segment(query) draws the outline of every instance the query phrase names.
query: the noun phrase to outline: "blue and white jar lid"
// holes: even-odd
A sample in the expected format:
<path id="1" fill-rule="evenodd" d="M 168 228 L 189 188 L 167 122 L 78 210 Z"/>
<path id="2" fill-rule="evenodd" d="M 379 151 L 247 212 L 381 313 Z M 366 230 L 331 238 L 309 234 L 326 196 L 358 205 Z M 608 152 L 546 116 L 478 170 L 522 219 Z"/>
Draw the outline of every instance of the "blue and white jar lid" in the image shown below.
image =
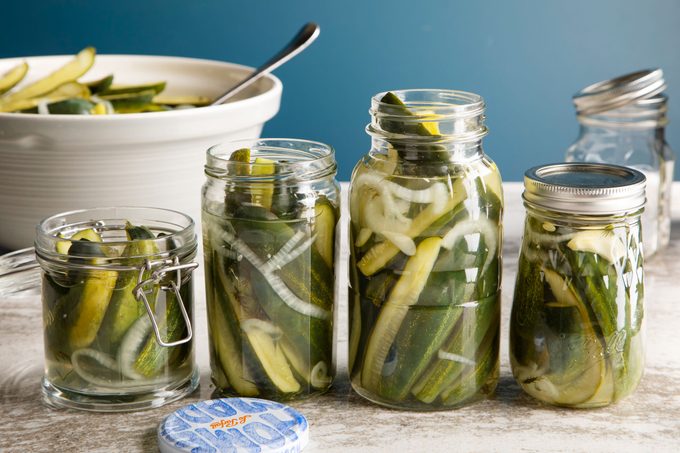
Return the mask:
<path id="1" fill-rule="evenodd" d="M 307 419 L 293 408 L 280 403 L 256 398 L 223 398 L 191 404 L 177 410 L 164 419 L 158 429 L 159 448 L 162 453 L 207 453 L 227 451 L 246 452 L 269 452 L 298 453 L 307 445 L 309 438 Z"/>

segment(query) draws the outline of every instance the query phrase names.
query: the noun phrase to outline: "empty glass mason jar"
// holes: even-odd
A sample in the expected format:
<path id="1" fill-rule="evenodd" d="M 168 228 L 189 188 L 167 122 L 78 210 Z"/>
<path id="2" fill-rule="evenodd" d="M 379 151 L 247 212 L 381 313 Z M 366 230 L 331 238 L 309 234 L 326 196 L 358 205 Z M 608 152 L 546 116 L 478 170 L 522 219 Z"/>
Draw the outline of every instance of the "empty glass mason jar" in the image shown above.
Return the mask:
<path id="1" fill-rule="evenodd" d="M 185 215 L 174 211 L 153 208 L 111 207 L 68 212 L 47 218 L 38 226 L 34 252 L 42 269 L 42 290 L 45 360 L 43 392 L 48 402 L 58 406 L 97 411 L 121 411 L 157 407 L 192 392 L 198 385 L 198 371 L 195 365 L 192 336 L 193 291 L 192 274 L 197 245 L 193 221 Z"/>
<path id="2" fill-rule="evenodd" d="M 645 202 L 645 177 L 641 172 L 625 167 L 600 164 L 570 164 L 566 163 L 532 168 L 526 172 L 524 197 L 526 218 L 510 323 L 510 359 L 514 377 L 526 392 L 539 400 L 553 405 L 582 408 L 599 407 L 618 401 L 634 391 L 642 376 L 644 364 L 643 331 L 643 253 L 640 218 Z"/>
<path id="3" fill-rule="evenodd" d="M 484 121 L 485 102 L 479 95 L 459 91 L 437 90 L 406 90 L 378 94 L 372 98 L 371 112 L 372 120 L 366 129 L 372 140 L 372 148 L 353 170 L 350 193 L 350 294 L 349 369 L 353 388 L 362 396 L 376 403 L 396 408 L 427 410 L 450 408 L 491 394 L 497 384 L 500 312 L 502 185 L 497 167 L 482 151 L 482 138 L 488 133 Z"/>
<path id="4" fill-rule="evenodd" d="M 667 246 L 670 240 L 670 205 L 675 156 L 665 140 L 665 127 L 667 123 L 667 97 L 661 94 L 665 87 L 662 71 L 658 69 L 637 72 L 594 84 L 577 93 L 574 97 L 578 120 L 581 126 L 579 138 L 566 150 L 566 162 L 595 162 L 621 165 L 634 168 L 644 173 L 647 179 L 647 202 L 642 218 L 643 226 L 643 240 L 646 258 Z"/>
<path id="5" fill-rule="evenodd" d="M 339 187 L 335 181 L 336 165 L 332 148 L 322 143 L 292 139 L 254 139 L 215 146 L 208 151 L 205 169 L 207 180 L 203 187 L 203 237 L 212 378 L 219 394 L 262 397 L 270 399 L 287 400 L 323 392 L 330 387 L 334 374 L 333 343 L 335 272 L 335 235 L 339 214 Z"/>

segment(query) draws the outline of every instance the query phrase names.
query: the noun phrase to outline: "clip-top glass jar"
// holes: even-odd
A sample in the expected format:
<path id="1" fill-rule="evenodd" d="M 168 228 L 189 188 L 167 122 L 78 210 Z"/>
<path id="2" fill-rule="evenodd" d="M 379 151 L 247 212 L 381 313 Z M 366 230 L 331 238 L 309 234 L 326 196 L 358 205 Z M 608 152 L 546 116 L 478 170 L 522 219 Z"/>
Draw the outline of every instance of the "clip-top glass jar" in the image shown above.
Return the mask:
<path id="1" fill-rule="evenodd" d="M 198 387 L 198 371 L 195 366 L 192 336 L 193 291 L 192 274 L 197 245 L 193 220 L 180 212 L 154 208 L 119 207 L 82 210 L 55 215 L 42 221 L 38 227 L 35 243 L 36 257 L 42 269 L 42 292 L 45 356 L 44 394 L 48 402 L 58 406 L 97 411 L 121 411 L 157 407 L 186 395 Z"/>
<path id="2" fill-rule="evenodd" d="M 372 138 L 372 149 L 354 168 L 350 192 L 350 336 L 349 363 L 352 386 L 362 396 L 376 403 L 396 408 L 427 410 L 450 408 L 491 394 L 497 384 L 500 310 L 502 189 L 500 175 L 495 165 L 482 151 L 482 138 L 488 133 L 484 121 L 484 100 L 477 94 L 443 90 L 406 90 L 379 94 L 372 98 L 372 120 L 366 130 Z"/>
<path id="3" fill-rule="evenodd" d="M 566 150 L 566 161 L 616 164 L 634 168 L 644 173 L 647 179 L 647 203 L 642 217 L 645 254 L 648 258 L 669 244 L 671 224 L 670 218 L 671 194 L 675 156 L 665 140 L 665 127 L 667 123 L 667 97 L 662 93 L 666 86 L 661 69 L 641 71 L 598 83 L 585 88 L 574 96 L 578 120 L 581 126 L 579 138 Z"/>
<path id="4" fill-rule="evenodd" d="M 208 151 L 205 169 L 207 180 L 203 188 L 203 239 L 206 274 L 206 292 L 209 327 L 212 380 L 220 394 L 260 397 L 286 400 L 323 392 L 331 386 L 335 366 L 333 358 L 336 227 L 339 217 L 339 187 L 335 181 L 336 165 L 332 148 L 322 143 L 291 139 L 258 139 L 239 141 L 213 147 Z"/>
<path id="5" fill-rule="evenodd" d="M 524 199 L 527 213 L 511 316 L 510 335 L 510 358 L 514 377 L 525 391 L 535 398 L 553 405 L 583 408 L 604 406 L 627 396 L 635 390 L 643 373 L 643 253 L 640 218 L 645 202 L 645 176 L 630 168 L 601 164 L 570 164 L 566 163 L 532 168 L 526 172 Z"/>

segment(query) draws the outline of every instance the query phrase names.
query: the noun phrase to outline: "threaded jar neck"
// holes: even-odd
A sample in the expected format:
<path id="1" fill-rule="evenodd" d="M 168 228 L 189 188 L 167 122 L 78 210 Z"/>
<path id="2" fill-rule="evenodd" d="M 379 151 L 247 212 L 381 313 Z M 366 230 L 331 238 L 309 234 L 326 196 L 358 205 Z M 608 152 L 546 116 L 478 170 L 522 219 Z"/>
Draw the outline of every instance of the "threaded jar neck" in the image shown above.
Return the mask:
<path id="1" fill-rule="evenodd" d="M 432 89 L 418 89 L 414 90 L 402 90 L 379 93 L 372 98 L 370 113 L 372 122 L 366 128 L 370 136 L 376 136 L 392 141 L 420 141 L 430 143 L 458 142 L 458 143 L 478 141 L 488 133 L 484 120 L 485 103 L 482 97 L 476 94 L 460 91 Z"/>
<path id="2" fill-rule="evenodd" d="M 236 183 L 243 184 L 262 182 L 310 182 L 335 176 L 337 169 L 333 147 L 323 143 L 307 140 L 280 138 L 271 139 L 256 139 L 240 140 L 213 146 L 207 152 L 207 161 L 205 167 L 206 176 Z M 249 149 L 247 161 L 240 162 L 233 159 L 233 153 L 238 150 Z"/>
<path id="3" fill-rule="evenodd" d="M 651 98 L 638 100 L 622 107 L 593 114 L 577 113 L 577 119 L 582 126 L 590 128 L 603 128 L 605 129 L 614 128 L 618 131 L 623 130 L 646 130 L 662 128 L 668 124 L 667 113 L 667 103 L 668 99 L 666 95 L 658 95 Z"/>

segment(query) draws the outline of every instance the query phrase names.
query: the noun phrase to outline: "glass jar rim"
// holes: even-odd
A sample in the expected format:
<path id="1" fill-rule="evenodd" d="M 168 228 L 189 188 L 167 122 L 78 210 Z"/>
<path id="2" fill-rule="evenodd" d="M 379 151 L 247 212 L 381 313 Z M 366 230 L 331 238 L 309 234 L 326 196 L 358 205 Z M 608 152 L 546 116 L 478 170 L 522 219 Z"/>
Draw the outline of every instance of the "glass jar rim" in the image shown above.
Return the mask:
<path id="1" fill-rule="evenodd" d="M 143 255 L 119 257 L 103 257 L 102 261 L 106 263 L 135 258 L 143 258 L 151 256 L 176 256 L 181 259 L 195 252 L 197 245 L 197 239 L 194 230 L 195 223 L 191 217 L 181 212 L 164 208 L 136 206 L 119 206 L 115 207 L 97 207 L 68 211 L 49 216 L 39 222 L 36 228 L 35 249 L 38 256 L 46 260 L 60 262 L 64 260 L 65 255 L 57 251 L 57 244 L 65 242 L 70 243 L 74 242 L 70 237 L 77 232 L 90 228 L 103 228 L 115 226 L 117 230 L 123 230 L 126 221 L 130 221 L 133 225 L 155 226 L 162 225 L 168 229 L 167 234 L 151 239 L 143 239 L 148 243 L 153 245 L 159 252 L 152 255 Z M 101 243 L 107 247 L 118 247 L 123 248 L 138 240 L 107 240 Z M 93 258 L 89 257 L 69 255 L 68 258 Z M 61 232 L 67 232 L 71 236 L 59 237 Z"/>
<path id="2" fill-rule="evenodd" d="M 391 90 L 378 93 L 372 97 L 371 108 L 369 112 L 373 115 L 385 116 L 384 111 L 389 111 L 394 105 L 381 101 L 389 93 L 393 93 L 403 101 L 413 113 L 413 108 L 417 109 L 414 116 L 419 116 L 417 110 L 427 110 L 423 114 L 440 116 L 444 119 L 457 119 L 478 116 L 484 113 L 485 103 L 483 97 L 475 93 L 457 90 L 443 89 L 406 89 L 402 90 Z"/>
<path id="3" fill-rule="evenodd" d="M 665 91 L 666 85 L 662 70 L 657 68 L 638 71 L 595 83 L 584 88 L 574 95 L 572 99 L 579 115 L 587 115 L 601 113 L 628 105 L 642 99 L 653 97 Z"/>
<path id="4" fill-rule="evenodd" d="M 391 143 L 417 144 L 427 146 L 440 144 L 446 146 L 478 142 L 489 133 L 485 123 L 485 102 L 481 95 L 465 91 L 441 89 L 407 89 L 382 92 L 372 97 L 370 110 L 371 120 L 365 131 L 375 140 L 386 140 Z M 393 99 L 384 100 L 391 94 Z M 426 130 L 427 133 L 416 132 Z"/>
<path id="5" fill-rule="evenodd" d="M 653 97 L 641 99 L 623 106 L 613 109 L 596 113 L 577 113 L 577 121 L 584 126 L 603 127 L 612 127 L 628 129 L 646 129 L 666 126 L 668 123 L 667 113 L 668 109 L 667 105 L 668 97 L 664 94 L 660 94 Z"/>
<path id="6" fill-rule="evenodd" d="M 304 139 L 288 138 L 251 138 L 231 141 L 214 145 L 207 150 L 206 157 L 205 173 L 209 176 L 217 178 L 225 178 L 247 182 L 265 182 L 275 180 L 285 180 L 293 178 L 298 178 L 304 181 L 309 181 L 333 175 L 337 173 L 337 164 L 335 160 L 335 152 L 332 146 L 322 142 Z M 255 171 L 239 174 L 229 169 L 234 165 L 240 163 L 229 160 L 232 152 L 247 147 L 251 153 L 250 162 L 246 163 L 250 169 L 263 168 L 262 172 Z M 257 163 L 251 157 L 264 157 L 270 161 L 265 163 Z M 275 174 L 271 174 L 271 164 L 277 168 Z"/>

